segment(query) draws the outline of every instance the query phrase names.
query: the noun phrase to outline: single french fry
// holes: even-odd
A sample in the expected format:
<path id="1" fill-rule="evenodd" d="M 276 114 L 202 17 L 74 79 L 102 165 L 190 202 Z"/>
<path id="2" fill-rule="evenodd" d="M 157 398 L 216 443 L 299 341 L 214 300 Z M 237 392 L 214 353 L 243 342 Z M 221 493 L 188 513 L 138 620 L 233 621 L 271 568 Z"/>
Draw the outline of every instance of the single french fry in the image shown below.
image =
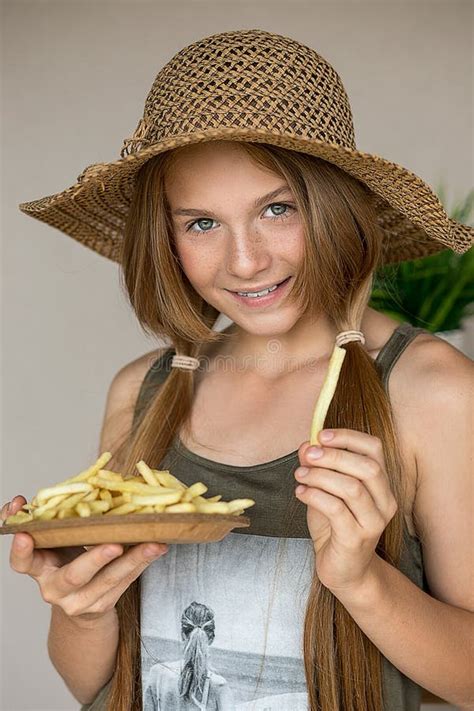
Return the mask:
<path id="1" fill-rule="evenodd" d="M 178 490 L 158 495 L 154 494 L 148 496 L 132 494 L 131 502 L 140 506 L 161 504 L 166 506 L 172 504 L 179 502 L 182 493 Z"/>
<path id="2" fill-rule="evenodd" d="M 79 517 L 79 515 L 74 509 L 70 508 L 58 511 L 57 518 L 60 519 L 65 519 L 70 518 Z"/>
<path id="3" fill-rule="evenodd" d="M 121 506 L 113 508 L 103 514 L 104 516 L 115 515 L 121 515 L 136 512 L 137 508 L 138 508 L 136 504 L 130 503 L 126 503 Z"/>
<path id="4" fill-rule="evenodd" d="M 242 510 L 251 507 L 256 503 L 250 499 L 235 499 L 227 503 L 227 508 L 228 506 L 229 513 L 233 513 L 237 510 Z"/>
<path id="5" fill-rule="evenodd" d="M 202 482 L 196 482 L 186 489 L 182 495 L 182 502 L 190 502 L 194 497 L 203 495 L 208 489 Z"/>
<path id="6" fill-rule="evenodd" d="M 99 490 L 99 497 L 101 500 L 110 501 L 111 503 L 113 496 L 112 498 L 112 493 L 108 490 L 103 489 Z"/>
<path id="7" fill-rule="evenodd" d="M 161 485 L 165 487 L 171 488 L 175 488 L 186 489 L 186 485 L 177 478 L 172 475 L 168 470 L 159 470 L 153 469 L 151 470 L 158 480 Z"/>
<path id="8" fill-rule="evenodd" d="M 70 508 L 74 508 L 75 505 L 80 502 L 85 500 L 86 497 L 92 495 L 90 494 L 94 492 L 80 492 L 76 494 L 69 495 L 62 501 L 57 505 L 58 512 L 62 510 L 66 510 Z"/>
<path id="9" fill-rule="evenodd" d="M 49 509 L 40 514 L 38 517 L 34 516 L 35 520 L 37 518 L 40 520 L 50 520 L 54 518 L 56 514 L 56 509 Z"/>
<path id="10" fill-rule="evenodd" d="M 55 509 L 55 507 L 67 498 L 68 498 L 68 494 L 61 494 L 63 495 L 54 496 L 49 499 L 42 505 L 33 510 L 33 518 L 40 518 L 45 511 Z"/>
<path id="11" fill-rule="evenodd" d="M 90 517 L 91 513 L 91 507 L 89 504 L 80 502 L 75 506 L 75 510 L 76 510 L 80 517 Z"/>
<path id="12" fill-rule="evenodd" d="M 98 473 L 97 472 L 97 476 L 110 480 L 123 481 L 123 478 L 121 474 L 104 469 L 100 469 Z"/>
<path id="13" fill-rule="evenodd" d="M 78 482 L 87 481 L 91 475 L 92 477 L 109 462 L 113 455 L 109 452 L 103 452 L 100 456 L 92 466 L 76 475 L 59 483 L 58 485 L 68 484 Z"/>
<path id="14" fill-rule="evenodd" d="M 146 483 L 152 486 L 158 486 L 160 482 L 157 478 L 154 473 L 142 459 L 136 465 L 137 469 L 142 476 Z"/>
<path id="15" fill-rule="evenodd" d="M 346 353 L 346 350 L 336 345 L 330 358 L 327 372 L 317 401 L 315 407 L 313 415 L 309 440 L 311 445 L 319 444 L 318 437 L 324 426 L 324 422 L 332 399 L 336 389 L 339 376 Z"/>
<path id="16" fill-rule="evenodd" d="M 32 514 L 20 511 L 19 511 L 14 514 L 6 518 L 5 524 L 16 524 L 29 522 L 33 520 Z"/>
<path id="17" fill-rule="evenodd" d="M 193 502 L 197 502 L 212 503 L 220 501 L 222 499 L 222 495 L 217 495 L 212 497 L 206 498 L 202 496 L 198 495 L 193 498 Z"/>
<path id="18" fill-rule="evenodd" d="M 89 505 L 92 514 L 99 513 L 103 513 L 107 511 L 111 508 L 110 502 L 101 500 L 92 501 Z"/>
<path id="19" fill-rule="evenodd" d="M 193 503 L 188 502 L 178 503 L 166 507 L 166 513 L 181 513 L 194 512 L 196 511 L 196 507 Z"/>
<path id="20" fill-rule="evenodd" d="M 130 480 L 121 482 L 102 479 L 99 477 L 91 477 L 90 482 L 96 486 L 113 491 L 126 492 L 147 495 L 153 494 L 168 493 L 176 491 L 176 489 L 167 488 L 160 486 L 151 486 L 147 484 L 131 481 Z"/>
<path id="21" fill-rule="evenodd" d="M 196 510 L 200 513 L 214 513 L 225 514 L 229 513 L 228 504 L 224 502 L 215 502 L 211 503 L 205 502 L 195 502 Z"/>
<path id="22" fill-rule="evenodd" d="M 123 495 L 116 497 L 112 498 L 110 502 L 112 508 L 116 508 L 123 505 L 123 504 L 130 503 L 132 494 L 125 492 L 124 491 Z"/>
<path id="23" fill-rule="evenodd" d="M 69 484 L 56 486 L 40 489 L 36 496 L 37 501 L 39 505 L 43 504 L 44 502 L 53 497 L 64 494 L 69 494 L 87 491 L 92 491 L 93 487 L 91 484 L 84 482 L 78 482 Z"/>

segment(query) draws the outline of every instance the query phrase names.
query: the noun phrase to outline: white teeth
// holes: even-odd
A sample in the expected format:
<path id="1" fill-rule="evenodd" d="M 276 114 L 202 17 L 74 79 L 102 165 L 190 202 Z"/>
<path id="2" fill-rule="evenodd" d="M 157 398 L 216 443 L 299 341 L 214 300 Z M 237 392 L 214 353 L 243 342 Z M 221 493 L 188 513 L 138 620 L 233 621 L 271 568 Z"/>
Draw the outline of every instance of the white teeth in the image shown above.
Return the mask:
<path id="1" fill-rule="evenodd" d="M 274 286 L 260 292 L 237 292 L 239 295 L 251 298 L 255 298 L 266 295 L 270 293 L 276 289 L 278 285 L 274 285 Z"/>

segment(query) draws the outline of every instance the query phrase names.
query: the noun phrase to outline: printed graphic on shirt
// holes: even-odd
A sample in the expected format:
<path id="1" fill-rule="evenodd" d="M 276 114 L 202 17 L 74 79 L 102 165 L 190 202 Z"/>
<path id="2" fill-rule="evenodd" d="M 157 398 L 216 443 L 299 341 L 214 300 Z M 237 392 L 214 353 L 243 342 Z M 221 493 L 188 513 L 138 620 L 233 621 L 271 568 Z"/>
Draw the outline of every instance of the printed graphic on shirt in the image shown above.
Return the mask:
<path id="1" fill-rule="evenodd" d="M 170 545 L 167 555 L 155 561 L 142 575 L 141 623 L 143 711 L 189 711 L 197 709 L 204 711 L 308 711 L 308 701 L 303 664 L 302 635 L 306 604 L 312 575 L 313 555 L 309 539 L 287 539 L 230 533 L 224 540 L 216 543 L 185 545 Z"/>

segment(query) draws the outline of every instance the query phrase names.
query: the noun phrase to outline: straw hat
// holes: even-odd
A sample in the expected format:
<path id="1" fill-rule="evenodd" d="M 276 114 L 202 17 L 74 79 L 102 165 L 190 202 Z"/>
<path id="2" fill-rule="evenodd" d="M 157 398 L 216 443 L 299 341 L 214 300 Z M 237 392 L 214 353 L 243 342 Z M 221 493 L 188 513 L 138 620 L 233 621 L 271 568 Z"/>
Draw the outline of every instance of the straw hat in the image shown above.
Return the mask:
<path id="1" fill-rule="evenodd" d="M 351 108 L 342 81 L 331 65 L 314 50 L 293 39 L 259 29 L 223 32 L 198 40 L 178 52 L 158 73 L 146 99 L 143 115 L 132 137 L 124 140 L 119 159 L 106 163 L 96 163 L 85 168 L 74 185 L 56 194 L 18 205 L 23 212 L 57 228 L 107 258 L 119 262 L 124 228 L 137 170 L 150 158 L 178 146 L 219 139 L 265 143 L 317 156 L 338 166 L 367 185 L 372 190 L 383 237 L 383 265 L 422 257 L 448 248 L 461 255 L 473 244 L 474 229 L 449 218 L 436 195 L 424 181 L 407 169 L 377 155 L 356 150 Z"/>

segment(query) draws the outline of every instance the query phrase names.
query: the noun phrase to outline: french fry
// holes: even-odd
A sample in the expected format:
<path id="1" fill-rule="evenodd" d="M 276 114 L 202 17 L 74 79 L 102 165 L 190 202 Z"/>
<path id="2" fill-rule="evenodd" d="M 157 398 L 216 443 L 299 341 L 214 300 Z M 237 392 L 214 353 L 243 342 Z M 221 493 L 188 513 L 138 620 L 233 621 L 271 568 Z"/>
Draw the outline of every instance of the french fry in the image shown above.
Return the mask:
<path id="1" fill-rule="evenodd" d="M 310 445 L 319 444 L 318 437 L 324 426 L 324 422 L 332 399 L 336 389 L 339 376 L 346 353 L 346 350 L 336 345 L 330 358 L 327 372 L 314 410 L 310 433 Z"/>
<path id="2" fill-rule="evenodd" d="M 217 495 L 207 498 L 203 496 L 209 489 L 203 482 L 196 482 L 189 486 L 185 484 L 167 470 L 152 469 L 141 459 L 136 466 L 139 474 L 125 477 L 121 474 L 104 468 L 112 456 L 110 452 L 104 452 L 91 467 L 53 486 L 40 489 L 30 502 L 23 505 L 21 510 L 6 519 L 5 524 L 27 523 L 36 520 L 44 520 L 76 518 L 89 518 L 95 516 L 120 516 L 132 513 L 191 513 L 228 514 L 239 515 L 255 503 L 252 499 L 236 499 L 229 502 L 221 501 L 223 495 Z"/>
<path id="3" fill-rule="evenodd" d="M 76 505 L 75 509 L 81 518 L 82 517 L 89 517 L 91 514 L 91 509 L 89 505 L 90 504 L 80 502 Z"/>
<path id="4" fill-rule="evenodd" d="M 243 510 L 253 505 L 254 501 L 250 499 L 236 499 L 227 503 L 228 511 L 230 513 L 235 513 L 235 511 Z"/>
<path id="5" fill-rule="evenodd" d="M 69 509 L 60 510 L 57 515 L 58 520 L 59 519 L 64 519 L 68 518 L 79 517 L 79 514 L 73 509 L 69 508 Z"/>
<path id="6" fill-rule="evenodd" d="M 6 524 L 25 523 L 29 522 L 33 520 L 32 514 L 20 511 L 13 515 L 6 518 L 5 523 Z"/>
<path id="7" fill-rule="evenodd" d="M 92 491 L 93 487 L 90 483 L 83 482 L 59 485 L 39 490 L 36 496 L 38 505 L 40 505 L 49 499 L 58 495 Z"/>
<path id="8" fill-rule="evenodd" d="M 204 484 L 200 482 L 196 482 L 188 488 L 185 491 L 182 495 L 182 502 L 189 502 L 197 496 L 200 496 L 208 490 Z"/>
<path id="9" fill-rule="evenodd" d="M 175 487 L 185 489 L 187 488 L 185 484 L 175 477 L 167 470 L 159 470 L 153 469 L 151 470 L 158 480 L 161 485 L 165 487 L 173 488 Z"/>
<path id="10" fill-rule="evenodd" d="M 48 510 L 53 509 L 63 501 L 69 495 L 65 494 L 64 495 L 60 495 L 52 497 L 44 504 L 38 507 L 32 511 L 34 518 L 38 518 L 42 516 L 42 514 Z"/>
<path id="11" fill-rule="evenodd" d="M 146 483 L 152 486 L 158 486 L 160 483 L 155 474 L 142 459 L 136 465 L 136 467 L 142 476 Z"/>
<path id="12" fill-rule="evenodd" d="M 97 460 L 96 463 L 87 469 L 75 476 L 65 480 L 58 485 L 87 481 L 91 475 L 92 477 L 109 462 L 113 455 L 109 452 L 103 452 Z"/>
<path id="13" fill-rule="evenodd" d="M 85 494 L 84 498 L 81 500 L 84 502 L 92 502 L 96 500 L 98 498 L 100 490 L 96 488 L 89 492 Z"/>
<path id="14" fill-rule="evenodd" d="M 103 513 L 107 511 L 111 508 L 110 502 L 101 500 L 97 501 L 92 501 L 89 505 L 91 513 L 91 514 L 98 513 Z"/>
<path id="15" fill-rule="evenodd" d="M 224 502 L 215 502 L 211 503 L 205 502 L 198 502 L 195 504 L 196 510 L 200 513 L 216 513 L 225 514 L 229 513 L 228 504 Z"/>
<path id="16" fill-rule="evenodd" d="M 72 509 L 80 502 L 84 500 L 88 496 L 93 492 L 80 492 L 80 493 L 67 496 L 62 502 L 58 504 L 58 511 L 66 510 L 70 508 Z"/>
<path id="17" fill-rule="evenodd" d="M 179 513 L 196 512 L 196 506 L 189 502 L 182 502 L 184 503 L 179 503 L 172 505 L 166 507 L 166 513 Z"/>
<path id="18" fill-rule="evenodd" d="M 121 515 L 135 512 L 138 508 L 135 504 L 131 503 L 126 503 L 121 506 L 113 508 L 103 514 L 104 516 L 115 515 Z"/>
<path id="19" fill-rule="evenodd" d="M 165 506 L 177 503 L 181 497 L 181 491 L 179 490 L 172 491 L 166 490 L 169 493 L 157 494 L 153 494 L 148 496 L 132 494 L 131 502 L 140 506 L 153 505 L 160 504 Z"/>
<path id="20" fill-rule="evenodd" d="M 102 469 L 96 474 L 102 478 L 103 478 L 111 480 L 122 481 L 123 479 L 121 474 L 110 471 L 108 470 Z"/>
<path id="21" fill-rule="evenodd" d="M 56 518 L 56 513 L 55 509 L 47 509 L 49 510 L 41 514 L 40 518 L 39 516 L 40 521 L 51 521 L 51 519 Z"/>
<path id="22" fill-rule="evenodd" d="M 110 501 L 112 501 L 112 493 L 108 490 L 103 489 L 101 490 L 97 490 L 99 491 L 99 495 L 98 495 L 101 500 Z"/>

